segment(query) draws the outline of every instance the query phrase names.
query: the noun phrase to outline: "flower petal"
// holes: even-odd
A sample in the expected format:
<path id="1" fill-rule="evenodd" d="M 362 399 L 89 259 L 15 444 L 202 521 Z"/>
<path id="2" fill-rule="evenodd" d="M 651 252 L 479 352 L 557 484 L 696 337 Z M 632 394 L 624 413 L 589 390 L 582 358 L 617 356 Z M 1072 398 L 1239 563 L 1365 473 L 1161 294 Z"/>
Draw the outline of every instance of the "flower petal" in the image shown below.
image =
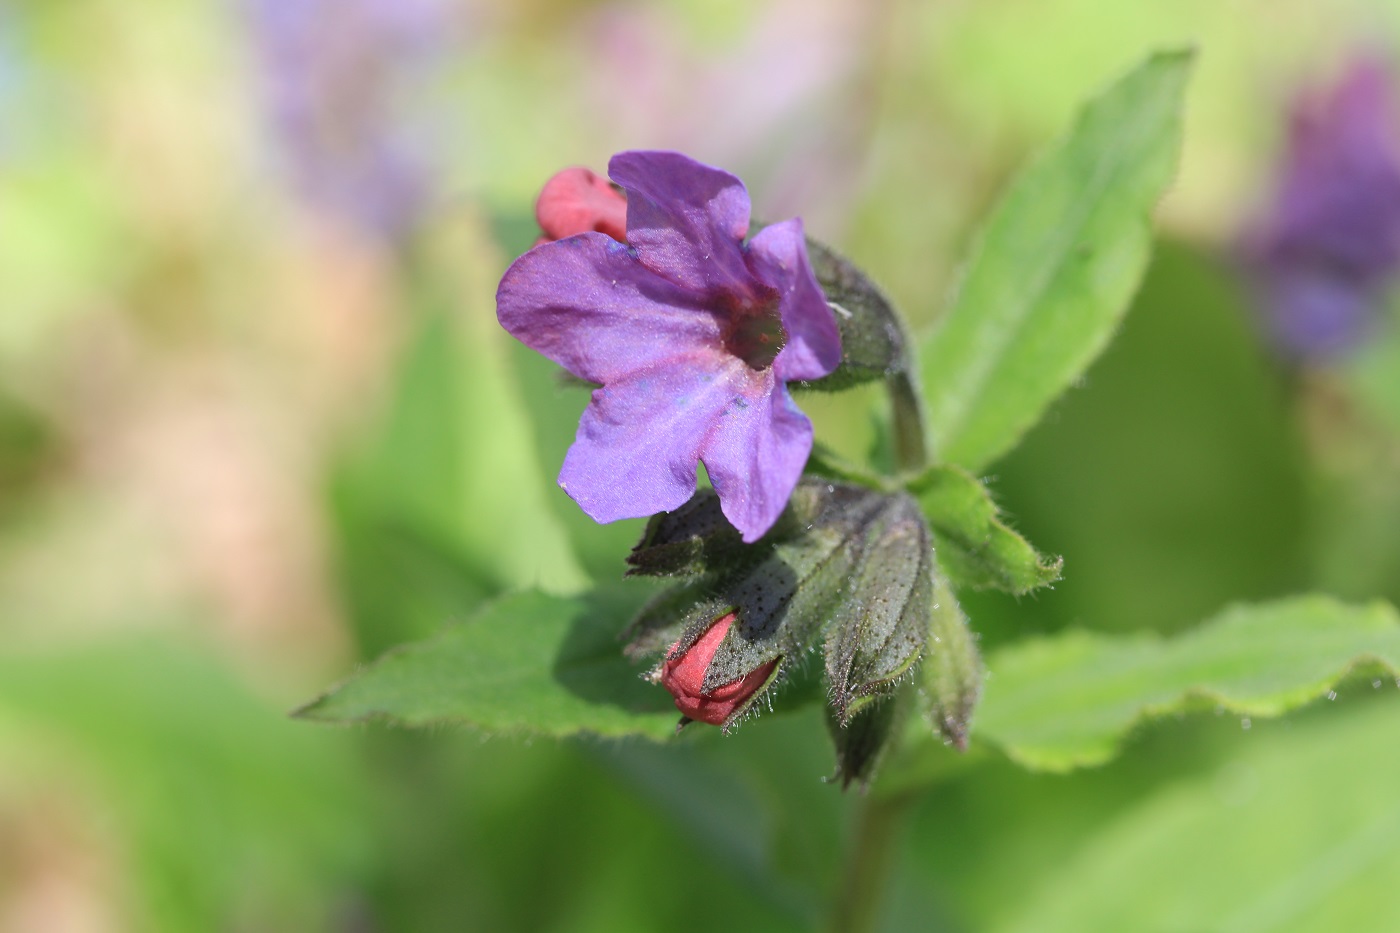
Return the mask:
<path id="1" fill-rule="evenodd" d="M 779 310 L 787 340 L 774 362 L 776 376 L 784 381 L 817 379 L 829 374 L 839 365 L 841 358 L 840 336 L 834 314 L 810 266 L 801 219 L 793 219 L 765 227 L 749 243 L 750 266 L 759 279 L 779 292 Z"/>
<path id="2" fill-rule="evenodd" d="M 735 399 L 756 391 L 748 384 L 758 377 L 741 362 L 713 348 L 670 359 L 658 366 L 637 370 L 595 391 L 559 475 L 559 484 L 589 516 L 601 523 L 673 510 L 686 502 L 696 489 L 696 469 L 703 443 Z"/>
<path id="3" fill-rule="evenodd" d="M 796 406 L 784 385 L 776 382 L 771 370 L 757 375 L 770 382 L 771 390 L 744 398 L 745 404 L 731 406 L 699 454 L 720 499 L 722 512 L 741 533 L 745 542 L 754 542 L 769 530 L 782 512 L 801 475 L 812 446 L 813 432 L 811 422 Z"/>
<path id="4" fill-rule="evenodd" d="M 713 313 L 697 305 L 697 298 L 646 269 L 626 246 L 600 233 L 586 233 L 533 248 L 514 262 L 503 277 L 497 292 L 498 320 L 513 336 L 583 379 L 603 384 L 676 356 L 719 345 L 720 330 Z"/>
<path id="5" fill-rule="evenodd" d="M 749 227 L 750 199 L 742 182 L 731 174 L 702 164 L 678 153 L 662 151 L 635 151 L 615 154 L 609 164 L 609 175 L 627 191 L 627 242 L 636 249 L 643 264 L 678 285 L 697 293 L 720 291 L 742 296 L 752 293 L 754 283 L 744 261 L 741 243 Z"/>

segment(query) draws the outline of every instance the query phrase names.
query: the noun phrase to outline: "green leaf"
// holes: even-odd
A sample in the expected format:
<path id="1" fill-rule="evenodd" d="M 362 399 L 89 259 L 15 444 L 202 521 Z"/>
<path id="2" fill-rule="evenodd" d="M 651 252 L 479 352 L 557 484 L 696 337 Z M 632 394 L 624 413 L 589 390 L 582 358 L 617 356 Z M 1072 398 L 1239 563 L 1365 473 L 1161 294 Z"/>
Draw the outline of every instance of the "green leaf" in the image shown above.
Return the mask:
<path id="1" fill-rule="evenodd" d="M 1187 51 L 1157 54 L 1089 104 L 1070 133 L 1021 174 L 985 225 L 953 304 L 923 347 L 921 367 L 936 458 L 976 470 L 1008 451 L 1060 393 L 1074 382 L 1109 341 L 1145 269 L 1151 246 L 1150 213 L 1173 176 L 1179 143 L 1181 102 L 1193 55 Z"/>
<path id="2" fill-rule="evenodd" d="M 1070 562 L 1067 577 L 1034 607 L 1039 633 L 1059 631 L 1090 618 L 1099 630 L 1178 632 L 1194 626 L 1229 603 L 1267 600 L 1300 590 L 1300 579 L 1319 590 L 1362 601 L 1388 595 L 1377 591 L 1339 592 L 1333 580 L 1319 586 L 1310 563 L 1320 553 L 1315 516 L 1304 514 L 1316 492 L 1316 476 L 1305 476 L 1296 398 L 1261 352 L 1235 282 L 1221 262 L 1174 242 L 1159 242 L 1141 292 L 1111 347 L 1093 365 L 1087 386 L 1057 403 L 1052 421 L 1036 427 L 995 469 L 997 498 L 1015 507 L 1017 528 L 1035 542 L 1050 541 Z M 973 613 L 989 645 L 1025 635 L 1027 620 L 1008 600 L 980 599 Z"/>
<path id="3" fill-rule="evenodd" d="M 1400 672 L 1400 616 L 1384 602 L 1353 607 L 1322 596 L 1305 596 L 1260 605 L 1232 607 L 1194 631 L 1167 641 L 1150 634 L 1116 638 L 1080 631 L 1022 643 L 998 651 L 988 660 L 989 679 L 973 734 L 999 747 L 1025 767 L 1058 772 L 1111 760 L 1121 739 L 1140 721 L 1210 706 L 1250 717 L 1278 716 L 1327 693 L 1356 669 L 1384 669 L 1389 678 Z"/>
<path id="4" fill-rule="evenodd" d="M 1350 704 L 1286 731 L 1241 733 L 1240 751 L 1211 772 L 1166 786 L 1146 797 L 1073 850 L 1060 853 L 1058 867 L 1040 877 L 1015 903 L 1006 922 L 982 926 L 1000 933 L 1079 933 L 1083 931 L 1212 931 L 1218 933 L 1307 933 L 1390 928 L 1396 912 L 1395 880 L 1400 877 L 1400 796 L 1394 792 L 1400 785 L 1400 705 L 1392 695 Z"/>
<path id="5" fill-rule="evenodd" d="M 1001 521 L 999 511 L 984 484 L 964 470 L 954 467 L 938 466 L 930 469 L 910 483 L 909 491 L 918 501 L 935 535 L 935 544 L 940 565 L 957 585 L 976 588 L 996 588 L 1020 595 L 1059 579 L 1063 561 L 1059 558 L 1048 559 L 1038 554 L 1028 542 Z"/>
<path id="6" fill-rule="evenodd" d="M 590 733 L 607 736 L 638 734 L 660 739 L 673 732 L 678 716 L 666 691 L 641 680 L 642 670 L 625 661 L 617 634 L 654 588 L 634 585 L 572 598 L 530 592 L 508 596 L 481 608 L 469 619 L 442 632 L 435 637 L 394 650 L 296 713 L 303 718 L 342 722 L 378 720 L 410 726 L 460 723 L 493 733 L 529 733 L 554 737 Z"/>

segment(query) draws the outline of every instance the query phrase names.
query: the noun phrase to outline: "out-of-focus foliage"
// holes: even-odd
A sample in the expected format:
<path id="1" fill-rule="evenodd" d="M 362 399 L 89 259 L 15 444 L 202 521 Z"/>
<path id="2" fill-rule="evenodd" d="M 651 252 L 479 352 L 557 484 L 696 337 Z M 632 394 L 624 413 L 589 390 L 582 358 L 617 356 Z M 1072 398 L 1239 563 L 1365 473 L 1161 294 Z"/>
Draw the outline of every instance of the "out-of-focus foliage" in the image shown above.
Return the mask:
<path id="1" fill-rule="evenodd" d="M 1331 692 L 1349 676 L 1364 675 L 1400 684 L 1400 617 L 1387 603 L 1354 608 L 1318 596 L 1234 608 L 1165 644 L 1149 634 L 1116 638 L 1075 631 L 1007 646 L 988 660 L 996 679 L 981 710 L 978 734 L 1002 748 L 1016 761 L 1032 768 L 1061 771 L 1109 760 L 1126 731 L 1139 722 L 1205 707 L 1255 718 L 1279 715 Z"/>
<path id="2" fill-rule="evenodd" d="M 1171 179 L 1179 148 L 1182 101 L 1192 56 L 1180 53 L 1157 55 L 1087 106 L 1071 133 L 1020 176 L 986 222 L 953 303 L 924 343 L 921 358 L 932 445 L 936 459 L 978 470 L 1004 455 L 1105 345 L 1126 309 L 1151 252 L 1151 212 Z"/>
<path id="3" fill-rule="evenodd" d="M 44 821 L 77 821 L 71 832 L 129 868 L 131 874 L 111 879 L 132 911 L 132 928 L 171 930 L 201 928 L 217 917 L 258 926 L 331 928 L 359 911 L 359 889 L 373 862 L 373 837 L 367 823 L 345 820 L 345 813 L 365 813 L 370 799 L 364 772 L 345 734 L 308 735 L 279 715 L 276 707 L 249 694 L 203 652 L 149 638 L 121 638 L 62 653 L 10 652 L 0 656 L 0 752 L 7 766 L 0 788 L 0 824 L 40 821 L 25 830 L 42 853 Z M 35 813 L 9 812 L 9 794 L 28 792 L 44 805 Z M 22 843 L 7 853 L 22 869 L 27 855 Z M 41 878 L 7 879 L 7 883 L 42 884 Z"/>
<path id="4" fill-rule="evenodd" d="M 1168 785 L 1144 796 L 1097 830 L 1072 859 L 1037 884 L 1006 921 L 987 928 L 1002 931 L 1064 931 L 1094 929 L 1215 929 L 1237 933 L 1266 930 L 1325 931 L 1367 925 L 1389 915 L 1393 901 L 1389 888 L 1400 869 L 1400 854 L 1393 842 L 1400 815 L 1393 789 L 1400 776 L 1400 755 L 1391 739 L 1397 726 L 1397 705 L 1393 702 L 1359 704 L 1359 708 L 1307 723 L 1290 733 L 1279 733 L 1195 776 Z M 1351 776 L 1339 794 L 1338 770 Z"/>
<path id="5" fill-rule="evenodd" d="M 1285 379 L 1250 333 L 1241 293 L 1216 261 L 1169 242 L 1160 244 L 1143 288 L 1118 337 L 1075 390 L 996 469 L 990 485 L 1019 532 L 1044 549 L 1066 556 L 1063 580 L 1029 612 L 982 605 L 980 596 L 969 600 L 987 638 L 1023 635 L 1028 624 L 1050 631 L 1077 624 L 1096 629 L 1173 631 L 1198 623 L 1232 600 L 1259 600 L 1300 592 L 1313 585 L 1304 548 L 1310 522 L 1303 442 Z"/>

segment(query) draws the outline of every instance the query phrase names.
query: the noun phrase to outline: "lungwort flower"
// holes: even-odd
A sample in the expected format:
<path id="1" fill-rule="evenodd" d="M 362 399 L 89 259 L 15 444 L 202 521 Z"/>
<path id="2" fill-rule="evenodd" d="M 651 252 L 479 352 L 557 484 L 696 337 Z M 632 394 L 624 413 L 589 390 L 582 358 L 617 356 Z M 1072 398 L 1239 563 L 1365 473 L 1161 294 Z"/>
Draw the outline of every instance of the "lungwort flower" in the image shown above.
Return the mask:
<path id="1" fill-rule="evenodd" d="M 841 362 L 837 324 L 809 263 L 800 219 L 767 226 L 749 240 L 750 204 L 745 186 L 732 175 L 673 152 L 625 152 L 611 159 L 609 174 L 627 196 L 626 242 L 592 231 L 538 246 L 520 257 L 504 275 L 497 294 L 499 320 L 510 333 L 578 377 L 600 385 L 586 409 L 559 476 L 559 484 L 595 521 L 604 522 L 674 510 L 684 504 L 696 490 L 697 464 L 703 462 L 728 520 L 751 542 L 761 537 L 777 520 L 801 474 L 812 445 L 812 424 L 793 402 L 785 383 L 825 377 Z"/>

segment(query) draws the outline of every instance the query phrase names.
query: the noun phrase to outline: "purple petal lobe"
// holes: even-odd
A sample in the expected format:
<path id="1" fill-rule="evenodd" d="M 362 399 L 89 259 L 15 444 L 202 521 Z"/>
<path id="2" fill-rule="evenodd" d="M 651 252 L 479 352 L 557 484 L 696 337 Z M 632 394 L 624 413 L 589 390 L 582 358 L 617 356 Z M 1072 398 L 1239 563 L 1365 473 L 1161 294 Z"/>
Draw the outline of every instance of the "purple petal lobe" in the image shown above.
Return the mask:
<path id="1" fill-rule="evenodd" d="M 584 380 L 607 384 L 631 372 L 656 365 L 678 355 L 702 351 L 718 345 L 721 331 L 713 313 L 699 306 L 696 297 L 644 268 L 627 247 L 600 233 L 588 233 L 533 248 L 515 261 L 505 274 L 497 291 L 498 319 L 508 332 Z"/>
<path id="2" fill-rule="evenodd" d="M 762 374 L 768 386 L 754 395 L 735 398 L 700 453 L 720 501 L 723 514 L 742 533 L 744 542 L 754 542 L 770 529 L 784 509 L 806 463 L 814 439 L 811 421 L 795 406 L 785 387 L 772 381 L 772 371 Z"/>
<path id="3" fill-rule="evenodd" d="M 595 521 L 606 522 L 672 510 L 686 502 L 696 489 L 696 467 L 706 438 L 737 399 L 754 392 L 755 375 L 740 361 L 714 351 L 701 351 L 633 372 L 595 391 L 559 475 L 559 484 Z"/>
<path id="4" fill-rule="evenodd" d="M 749 227 L 750 200 L 742 181 L 726 172 L 702 164 L 678 153 L 659 151 L 638 151 L 616 154 L 609 163 L 609 175 L 628 192 L 627 239 L 645 266 L 692 292 L 723 292 L 748 295 L 752 290 L 752 278 L 745 265 L 740 244 Z"/>
<path id="5" fill-rule="evenodd" d="M 1283 270 L 1268 282 L 1265 292 L 1270 311 L 1269 323 L 1271 335 L 1281 352 L 1286 356 L 1324 358 L 1342 355 L 1364 340 L 1372 330 L 1383 298 L 1363 285 L 1328 270 L 1305 269 Z"/>
<path id="6" fill-rule="evenodd" d="M 840 335 L 834 315 L 811 268 L 806 249 L 804 232 L 800 218 L 764 227 L 749 243 L 749 258 L 751 267 L 758 278 L 779 293 L 779 310 L 787 342 L 774 363 L 776 376 L 784 381 L 817 379 L 829 374 L 839 365 L 841 357 Z"/>

